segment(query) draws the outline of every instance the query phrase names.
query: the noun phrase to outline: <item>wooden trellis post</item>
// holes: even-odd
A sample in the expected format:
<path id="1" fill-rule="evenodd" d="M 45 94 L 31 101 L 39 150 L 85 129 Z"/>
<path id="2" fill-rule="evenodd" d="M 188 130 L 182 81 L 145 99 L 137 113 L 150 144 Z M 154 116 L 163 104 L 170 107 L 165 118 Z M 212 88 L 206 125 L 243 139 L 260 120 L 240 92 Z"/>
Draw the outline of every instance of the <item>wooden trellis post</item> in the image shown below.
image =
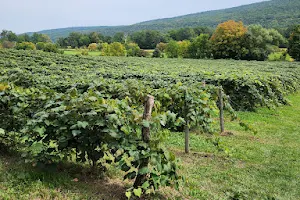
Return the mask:
<path id="1" fill-rule="evenodd" d="M 220 123 L 220 130 L 222 134 L 224 131 L 224 110 L 223 106 L 224 108 L 223 103 L 223 94 L 222 87 L 219 87 L 219 107 L 220 113 L 219 111 L 220 115 L 219 113 Z"/>
<path id="2" fill-rule="evenodd" d="M 149 121 L 151 118 L 152 109 L 154 105 L 154 97 L 150 95 L 147 95 L 145 102 L 145 104 L 143 116 L 143 120 L 145 120 Z M 149 143 L 150 141 L 150 127 L 144 127 L 143 125 L 142 130 L 142 138 L 145 143 Z M 145 173 L 144 175 L 138 174 L 135 181 L 134 186 L 135 187 L 141 186 L 145 181 L 147 178 Z M 148 167 L 149 159 L 143 159 L 139 167 L 140 169 L 146 167 Z"/>

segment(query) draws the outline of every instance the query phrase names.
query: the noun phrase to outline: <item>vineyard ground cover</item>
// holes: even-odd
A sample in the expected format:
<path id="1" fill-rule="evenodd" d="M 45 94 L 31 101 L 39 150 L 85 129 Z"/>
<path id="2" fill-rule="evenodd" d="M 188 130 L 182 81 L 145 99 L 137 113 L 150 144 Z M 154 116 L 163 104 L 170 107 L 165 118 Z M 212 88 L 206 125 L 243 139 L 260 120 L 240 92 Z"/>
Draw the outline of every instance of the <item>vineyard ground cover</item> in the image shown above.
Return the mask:
<path id="1" fill-rule="evenodd" d="M 300 93 L 287 97 L 293 106 L 283 106 L 273 110 L 262 108 L 258 109 L 256 113 L 250 112 L 239 112 L 239 116 L 246 122 L 255 125 L 258 130 L 258 135 L 251 135 L 243 130 L 234 122 L 226 121 L 226 130 L 230 130 L 234 135 L 222 137 L 222 141 L 230 147 L 232 156 L 228 157 L 222 152 L 218 152 L 214 146 L 207 140 L 208 136 L 191 134 L 191 155 L 185 155 L 183 145 L 183 133 L 172 133 L 166 145 L 182 160 L 182 168 L 181 173 L 188 179 L 179 192 L 167 188 L 160 191 L 161 196 L 152 197 L 152 199 L 161 199 L 165 198 L 174 199 L 181 199 L 185 198 L 192 199 L 289 199 L 293 200 L 299 199 L 300 176 L 299 172 L 300 166 L 299 158 L 300 138 L 299 126 L 300 110 Z M 46 172 L 38 170 L 30 165 L 24 165 L 13 154 L 9 155 L 1 150 L 0 163 L 0 198 L 9 199 L 102 199 L 121 199 L 124 191 L 124 185 L 118 181 L 119 175 L 112 170 L 110 179 L 101 182 L 96 175 L 83 174 L 85 169 L 72 165 L 61 169 L 57 172 Z"/>

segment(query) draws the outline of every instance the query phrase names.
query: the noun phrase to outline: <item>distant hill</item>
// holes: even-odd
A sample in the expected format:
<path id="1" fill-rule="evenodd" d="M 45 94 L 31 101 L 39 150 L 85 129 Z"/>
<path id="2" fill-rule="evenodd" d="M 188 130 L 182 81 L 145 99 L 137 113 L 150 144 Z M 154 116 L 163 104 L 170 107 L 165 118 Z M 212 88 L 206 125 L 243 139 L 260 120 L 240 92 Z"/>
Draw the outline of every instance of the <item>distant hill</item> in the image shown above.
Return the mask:
<path id="1" fill-rule="evenodd" d="M 95 31 L 100 32 L 105 35 L 112 35 L 118 32 L 123 32 L 130 33 L 142 30 L 154 30 L 165 31 L 185 27 L 194 27 L 199 26 L 216 27 L 218 24 L 231 19 L 239 21 L 243 21 L 245 25 L 254 24 L 260 24 L 265 27 L 270 28 L 270 27 L 277 28 L 286 28 L 291 25 L 300 24 L 300 0 L 273 0 L 247 5 L 226 9 L 197 13 L 171 18 L 160 19 L 148 21 L 126 26 L 104 26 L 82 27 L 77 27 L 56 29 L 40 31 L 39 33 L 43 33 L 49 35 L 52 40 L 55 40 L 60 37 L 66 37 L 71 32 L 79 32 L 86 33 Z"/>

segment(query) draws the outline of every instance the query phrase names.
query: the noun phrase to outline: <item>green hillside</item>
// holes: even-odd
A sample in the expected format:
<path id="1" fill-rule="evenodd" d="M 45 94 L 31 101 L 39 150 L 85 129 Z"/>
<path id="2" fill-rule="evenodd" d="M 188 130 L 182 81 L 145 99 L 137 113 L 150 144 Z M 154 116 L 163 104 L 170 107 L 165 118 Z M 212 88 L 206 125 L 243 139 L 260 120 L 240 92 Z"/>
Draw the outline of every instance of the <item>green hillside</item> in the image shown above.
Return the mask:
<path id="1" fill-rule="evenodd" d="M 300 0 L 272 0 L 268 1 L 221 10 L 203 12 L 199 13 L 182 16 L 171 18 L 153 20 L 139 23 L 127 26 L 117 26 L 111 27 L 105 26 L 83 27 L 79 27 L 56 29 L 41 31 L 40 33 L 48 34 L 53 40 L 55 40 L 60 37 L 65 37 L 71 32 L 90 32 L 95 31 L 107 35 L 112 35 L 117 32 L 124 32 L 131 33 L 136 31 L 149 29 L 154 30 L 165 31 L 176 28 L 203 26 L 214 27 L 220 23 L 230 19 L 243 21 L 246 25 L 251 24 L 260 24 L 265 27 L 284 28 L 294 24 L 300 24 Z"/>

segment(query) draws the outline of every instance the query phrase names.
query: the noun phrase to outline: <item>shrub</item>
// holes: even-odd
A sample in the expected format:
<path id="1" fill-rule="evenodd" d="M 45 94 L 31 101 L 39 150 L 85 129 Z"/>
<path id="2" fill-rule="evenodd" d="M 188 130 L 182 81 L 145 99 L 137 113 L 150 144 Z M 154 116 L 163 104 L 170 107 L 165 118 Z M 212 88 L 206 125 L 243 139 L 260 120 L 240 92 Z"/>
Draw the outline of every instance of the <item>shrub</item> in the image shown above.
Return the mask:
<path id="1" fill-rule="evenodd" d="M 167 46 L 167 44 L 162 42 L 159 42 L 161 43 L 157 44 L 156 48 L 163 53 L 165 50 Z"/>
<path id="2" fill-rule="evenodd" d="M 288 52 L 295 60 L 300 61 L 300 25 L 299 25 L 295 27 L 289 39 L 289 45 Z"/>
<path id="3" fill-rule="evenodd" d="M 50 52 L 59 53 L 59 49 L 58 48 L 55 44 L 49 43 L 45 43 L 43 51 L 48 52 Z"/>
<path id="4" fill-rule="evenodd" d="M 165 51 L 168 57 L 171 58 L 178 58 L 179 54 L 179 43 L 175 41 L 170 41 L 167 45 Z"/>
<path id="5" fill-rule="evenodd" d="M 274 52 L 276 53 L 272 53 L 268 56 L 268 60 L 271 61 L 287 61 L 292 62 L 293 60 L 290 55 L 286 52 Z"/>
<path id="6" fill-rule="evenodd" d="M 150 57 L 150 53 L 147 51 L 142 49 L 139 51 L 139 55 L 137 56 L 142 57 Z"/>
<path id="7" fill-rule="evenodd" d="M 45 46 L 45 43 L 43 42 L 38 42 L 36 45 L 36 49 L 39 50 L 44 50 Z"/>
<path id="8" fill-rule="evenodd" d="M 152 57 L 155 58 L 161 58 L 162 57 L 162 53 L 161 52 L 158 48 L 156 48 L 153 53 Z"/>
<path id="9" fill-rule="evenodd" d="M 21 42 L 23 43 L 19 43 L 16 45 L 16 49 L 19 50 L 35 50 L 36 48 L 34 43 L 30 42 Z"/>
<path id="10" fill-rule="evenodd" d="M 134 43 L 128 43 L 130 44 L 126 44 L 127 56 L 138 56 L 140 51 L 140 46 L 139 48 L 138 44 Z"/>
<path id="11" fill-rule="evenodd" d="M 125 56 L 126 54 L 126 50 L 124 45 L 118 42 L 115 42 L 111 44 L 106 43 L 102 43 L 101 46 L 101 55 L 106 56 Z"/>
<path id="12" fill-rule="evenodd" d="M 82 55 L 86 56 L 90 54 L 89 53 L 88 50 L 84 49 L 82 50 L 81 51 L 81 55 Z"/>
<path id="13" fill-rule="evenodd" d="M 91 51 L 96 51 L 97 49 L 97 44 L 95 43 L 91 43 L 90 45 L 89 43 L 88 49 Z"/>
<path id="14" fill-rule="evenodd" d="M 8 48 L 6 49 L 13 48 L 16 46 L 16 42 L 4 41 L 2 43 L 2 48 Z"/>

